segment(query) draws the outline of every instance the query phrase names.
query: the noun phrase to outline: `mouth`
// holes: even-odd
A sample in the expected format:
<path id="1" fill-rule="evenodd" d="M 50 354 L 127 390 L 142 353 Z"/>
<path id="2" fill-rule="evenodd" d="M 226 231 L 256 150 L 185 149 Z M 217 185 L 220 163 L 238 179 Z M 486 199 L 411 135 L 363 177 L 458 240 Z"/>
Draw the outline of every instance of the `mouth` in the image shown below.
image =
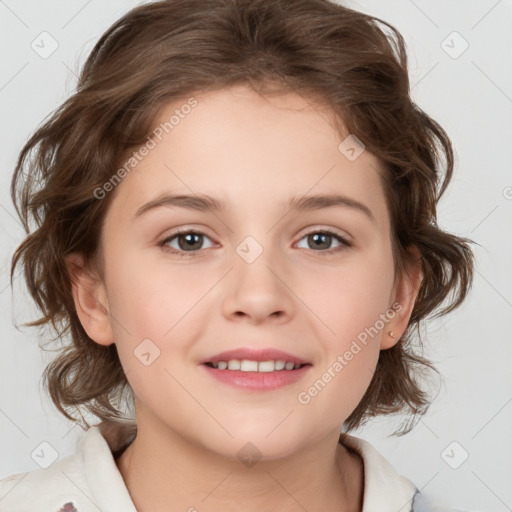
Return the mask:
<path id="1" fill-rule="evenodd" d="M 222 370 L 224 369 L 246 371 L 272 371 L 291 370 L 300 368 L 302 365 L 311 364 L 308 360 L 287 352 L 278 349 L 270 348 L 263 348 L 257 349 L 250 347 L 241 347 L 216 354 L 203 359 L 200 363 L 209 365 Z"/>
<path id="2" fill-rule="evenodd" d="M 223 371 L 256 372 L 260 373 L 281 372 L 285 372 L 297 370 L 306 366 L 313 366 L 309 363 L 294 363 L 293 361 L 275 360 L 262 361 L 248 360 L 239 360 L 233 359 L 228 361 L 209 362 L 203 363 L 205 366 Z"/>
<path id="3" fill-rule="evenodd" d="M 276 359 L 268 358 L 269 351 L 266 356 L 261 352 L 246 359 L 244 358 L 237 359 L 232 356 L 233 352 L 221 354 L 203 362 L 199 365 L 211 377 L 224 385 L 240 390 L 256 392 L 270 391 L 292 385 L 302 379 L 308 374 L 313 365 L 294 356 L 279 352 Z M 273 351 L 274 358 L 278 352 Z"/>

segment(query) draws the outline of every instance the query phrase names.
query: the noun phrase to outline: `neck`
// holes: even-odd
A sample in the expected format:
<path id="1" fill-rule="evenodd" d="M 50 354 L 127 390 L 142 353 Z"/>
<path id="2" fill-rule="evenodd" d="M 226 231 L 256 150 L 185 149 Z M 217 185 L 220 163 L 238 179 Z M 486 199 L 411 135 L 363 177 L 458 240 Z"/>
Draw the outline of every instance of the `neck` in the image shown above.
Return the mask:
<path id="1" fill-rule="evenodd" d="M 319 441 L 287 457 L 271 460 L 247 461 L 246 465 L 237 460 L 225 458 L 168 430 L 164 434 L 144 423 L 138 422 L 137 437 L 115 462 L 123 478 L 138 512 L 209 511 L 237 512 L 241 509 L 289 512 L 300 510 L 315 510 L 361 512 L 363 499 L 363 465 L 359 456 L 338 443 L 339 433 L 335 431 Z"/>

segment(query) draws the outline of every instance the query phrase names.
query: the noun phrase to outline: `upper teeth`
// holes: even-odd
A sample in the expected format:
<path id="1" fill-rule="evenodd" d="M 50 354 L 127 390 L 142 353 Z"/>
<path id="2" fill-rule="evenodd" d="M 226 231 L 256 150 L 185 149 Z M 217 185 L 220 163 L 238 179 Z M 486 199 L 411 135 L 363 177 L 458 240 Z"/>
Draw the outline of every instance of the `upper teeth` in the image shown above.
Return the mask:
<path id="1" fill-rule="evenodd" d="M 229 370 L 236 370 L 248 372 L 271 372 L 277 370 L 277 371 L 285 369 L 288 370 L 298 369 L 302 365 L 291 362 L 286 362 L 281 360 L 275 361 L 272 360 L 266 361 L 240 360 L 233 359 L 228 361 L 220 361 L 217 363 L 209 363 L 215 368 L 222 370 L 228 369 Z"/>

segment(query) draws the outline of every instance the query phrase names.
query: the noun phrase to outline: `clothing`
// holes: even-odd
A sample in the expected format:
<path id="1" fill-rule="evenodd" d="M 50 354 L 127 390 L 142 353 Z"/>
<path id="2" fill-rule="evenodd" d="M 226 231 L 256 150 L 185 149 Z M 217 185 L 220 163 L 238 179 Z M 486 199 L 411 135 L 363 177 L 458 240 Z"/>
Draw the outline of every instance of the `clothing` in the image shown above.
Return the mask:
<path id="1" fill-rule="evenodd" d="M 53 463 L 50 467 L 12 475 L 0 481 L 0 512 L 137 512 L 115 460 L 136 436 L 136 425 L 132 422 L 116 422 L 107 425 L 104 423 L 90 427 L 78 443 L 76 453 Z M 364 465 L 364 497 L 363 512 L 410 512 L 413 498 L 418 491 L 414 484 L 404 477 L 399 475 L 381 454 L 367 441 L 343 433 L 340 438 L 344 446 L 360 454 Z"/>

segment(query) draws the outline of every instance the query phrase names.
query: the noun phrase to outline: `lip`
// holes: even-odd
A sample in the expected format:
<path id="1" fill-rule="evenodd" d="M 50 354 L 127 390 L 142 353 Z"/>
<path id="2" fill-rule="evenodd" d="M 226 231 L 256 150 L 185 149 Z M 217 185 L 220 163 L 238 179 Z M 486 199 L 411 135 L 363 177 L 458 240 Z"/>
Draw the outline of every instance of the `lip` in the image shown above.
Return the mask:
<path id="1" fill-rule="evenodd" d="M 208 362 L 217 363 L 220 361 L 239 360 L 249 360 L 261 362 L 266 361 L 273 360 L 275 361 L 280 360 L 297 364 L 311 364 L 309 361 L 289 353 L 273 348 L 258 349 L 250 348 L 238 348 L 222 352 L 206 358 L 199 363 L 203 365 Z"/>
<path id="2" fill-rule="evenodd" d="M 199 366 L 216 380 L 227 385 L 238 389 L 250 391 L 269 391 L 288 386 L 302 379 L 312 368 L 312 364 L 307 364 L 295 370 L 282 370 L 270 372 L 248 372 L 229 370 L 228 369 L 222 370 L 216 369 L 205 364 Z"/>

